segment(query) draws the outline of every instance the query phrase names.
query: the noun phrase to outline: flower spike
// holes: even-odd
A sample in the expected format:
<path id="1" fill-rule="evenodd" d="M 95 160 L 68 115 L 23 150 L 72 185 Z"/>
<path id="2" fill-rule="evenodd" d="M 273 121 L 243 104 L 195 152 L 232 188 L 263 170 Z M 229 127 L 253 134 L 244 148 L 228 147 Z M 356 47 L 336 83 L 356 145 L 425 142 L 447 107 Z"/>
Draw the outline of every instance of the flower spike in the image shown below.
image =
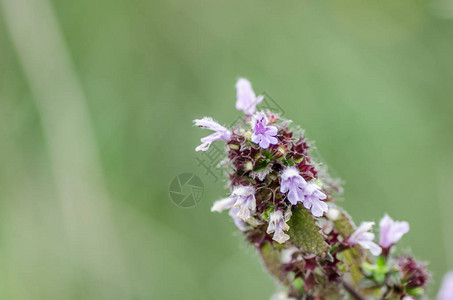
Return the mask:
<path id="1" fill-rule="evenodd" d="M 364 222 L 357 228 L 348 214 L 335 201 L 337 195 L 341 194 L 340 180 L 331 178 L 325 165 L 315 162 L 311 155 L 311 143 L 305 138 L 302 130 L 269 109 L 257 112 L 256 106 L 263 101 L 263 95 L 256 96 L 248 79 L 240 78 L 236 84 L 237 96 L 236 108 L 246 114 L 231 128 L 225 128 L 208 116 L 194 121 L 195 125 L 214 132 L 201 139 L 202 144 L 195 149 L 199 151 L 207 151 L 213 141 L 226 140 L 225 157 L 219 159 L 219 167 L 225 168 L 229 196 L 214 203 L 210 211 L 219 212 L 227 210 L 229 215 L 248 243 L 257 250 L 266 268 L 282 285 L 283 290 L 278 299 L 370 299 L 374 297 L 390 299 L 416 300 L 424 293 L 430 275 L 425 263 L 417 261 L 410 255 L 396 256 L 397 251 L 390 251 L 409 229 L 408 222 L 394 221 L 386 214 L 380 222 L 380 236 L 379 245 L 374 242 L 375 235 L 372 231 L 375 222 Z M 447 275 L 438 300 L 453 300 L 453 275 Z M 214 227 L 211 234 L 217 234 Z"/>

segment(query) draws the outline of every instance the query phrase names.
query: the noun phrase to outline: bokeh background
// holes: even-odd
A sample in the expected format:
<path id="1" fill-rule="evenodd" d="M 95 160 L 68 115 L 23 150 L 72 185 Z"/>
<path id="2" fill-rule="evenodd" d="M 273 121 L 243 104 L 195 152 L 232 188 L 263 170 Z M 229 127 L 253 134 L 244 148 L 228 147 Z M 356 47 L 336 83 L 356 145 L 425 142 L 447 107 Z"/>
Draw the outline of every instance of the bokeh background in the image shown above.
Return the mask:
<path id="1" fill-rule="evenodd" d="M 240 75 L 249 78 L 257 92 L 266 91 L 285 111 L 285 116 L 304 127 L 333 173 L 346 181 L 343 205 L 356 221 L 379 220 L 386 211 L 396 219 L 410 221 L 412 231 L 400 242 L 403 251 L 412 251 L 417 258 L 429 261 L 434 280 L 429 289 L 432 298 L 444 273 L 453 267 L 453 155 L 453 83 L 453 3 L 449 0 L 412 1 L 406 0 L 287 1 L 129 0 L 0 0 L 0 299 L 268 299 L 275 289 L 274 281 L 265 272 L 252 248 L 246 245 L 227 215 L 210 213 L 212 202 L 226 195 L 225 182 L 216 182 L 197 165 L 195 149 L 205 132 L 192 126 L 192 120 L 208 115 L 227 125 L 241 114 L 234 109 L 236 80 Z M 171 202 L 167 191 L 171 180 L 182 172 L 196 173 L 206 186 L 201 203 L 192 208 L 182 209 Z"/>

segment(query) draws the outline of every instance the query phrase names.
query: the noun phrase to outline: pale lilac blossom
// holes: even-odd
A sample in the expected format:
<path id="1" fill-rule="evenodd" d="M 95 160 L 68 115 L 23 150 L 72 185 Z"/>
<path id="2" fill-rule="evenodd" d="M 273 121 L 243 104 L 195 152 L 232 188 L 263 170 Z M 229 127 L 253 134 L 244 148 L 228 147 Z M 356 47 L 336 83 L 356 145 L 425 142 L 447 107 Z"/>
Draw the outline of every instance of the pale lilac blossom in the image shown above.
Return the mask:
<path id="1" fill-rule="evenodd" d="M 242 231 L 246 231 L 248 228 L 247 223 L 245 223 L 239 216 L 238 218 L 239 208 L 235 207 L 234 207 L 230 209 L 229 214 L 233 220 L 238 229 Z"/>
<path id="2" fill-rule="evenodd" d="M 321 217 L 324 213 L 328 211 L 328 205 L 323 200 L 328 197 L 322 192 L 318 184 L 312 181 L 308 183 L 305 180 L 300 174 L 297 168 L 291 166 L 284 169 L 281 175 L 280 192 L 283 193 L 288 193 L 287 199 L 292 205 L 296 205 L 297 203 L 302 202 L 305 208 L 311 211 L 312 215 L 316 217 Z"/>
<path id="3" fill-rule="evenodd" d="M 408 232 L 410 228 L 408 222 L 404 221 L 394 221 L 386 213 L 382 219 L 381 218 L 380 225 L 380 238 L 379 245 L 383 248 L 388 248 L 400 240 L 402 236 Z"/>
<path id="4" fill-rule="evenodd" d="M 437 300 L 453 300 L 453 270 L 445 275 L 439 292 L 437 296 Z"/>
<path id="5" fill-rule="evenodd" d="M 222 199 L 215 202 L 211 209 L 212 212 L 217 211 L 215 212 L 220 212 L 224 210 L 229 209 L 229 214 L 232 218 L 235 224 L 241 231 L 245 231 L 247 228 L 247 224 L 239 217 L 238 216 L 240 209 L 236 207 L 233 207 L 237 200 L 239 200 L 234 196 Z"/>
<path id="6" fill-rule="evenodd" d="M 271 213 L 270 213 L 269 217 L 270 219 L 268 227 L 266 232 L 269 234 L 274 233 L 273 236 L 273 240 L 277 241 L 277 242 L 282 244 L 283 243 L 290 239 L 289 235 L 288 235 L 283 232 L 289 230 L 289 226 L 287 224 L 284 216 L 282 212 L 280 211 L 275 211 Z"/>
<path id="7" fill-rule="evenodd" d="M 218 140 L 222 140 L 229 141 L 231 137 L 231 132 L 227 129 L 219 124 L 210 117 L 205 117 L 202 119 L 198 119 L 194 120 L 194 124 L 199 127 L 215 131 L 215 132 L 201 139 L 202 144 L 195 148 L 196 151 L 207 151 L 209 148 L 212 142 Z"/>
<path id="8" fill-rule="evenodd" d="M 269 122 L 267 117 L 264 112 L 260 112 L 253 116 L 252 122 L 253 128 L 253 133 L 251 136 L 251 141 L 259 145 L 261 148 L 266 149 L 272 144 L 278 144 L 278 139 L 274 136 L 276 136 L 278 131 L 277 127 L 273 126 L 267 126 Z"/>
<path id="9" fill-rule="evenodd" d="M 358 244 L 364 248 L 369 249 L 372 254 L 376 256 L 380 255 L 382 251 L 381 247 L 380 247 L 376 244 L 373 241 L 375 236 L 373 232 L 368 232 L 371 230 L 375 223 L 373 222 L 362 222 L 358 229 L 349 237 L 348 241 L 350 245 L 353 245 Z"/>
<path id="10" fill-rule="evenodd" d="M 279 291 L 272 295 L 271 300 L 295 300 L 297 299 L 289 296 L 287 291 Z"/>
<path id="11" fill-rule="evenodd" d="M 324 213 L 328 211 L 328 206 L 323 200 L 327 198 L 326 194 L 321 191 L 319 186 L 314 182 L 309 182 L 303 189 L 305 193 L 303 204 L 306 209 L 310 210 L 313 216 L 317 217 L 321 217 Z"/>
<path id="12" fill-rule="evenodd" d="M 306 187 L 307 183 L 303 177 L 299 173 L 298 168 L 290 166 L 292 167 L 286 167 L 282 173 L 281 176 L 280 193 L 288 193 L 287 197 L 289 201 L 292 205 L 296 205 L 298 203 L 303 201 L 305 196 L 304 189 Z"/>
<path id="13" fill-rule="evenodd" d="M 227 197 L 229 198 L 226 198 L 216 201 L 211 208 L 212 213 L 213 212 L 215 211 L 218 212 L 222 212 L 222 211 L 227 209 L 231 209 L 236 201 L 236 198 L 232 197 Z"/>
<path id="14" fill-rule="evenodd" d="M 248 80 L 244 78 L 240 78 L 236 84 L 237 96 L 236 109 L 244 111 L 245 114 L 250 115 L 254 114 L 256 110 L 256 105 L 262 102 L 264 97 L 262 95 L 256 96 L 252 88 L 251 84 Z"/>
<path id="15" fill-rule="evenodd" d="M 232 196 L 236 198 L 236 202 L 233 206 L 234 208 L 238 208 L 237 216 L 244 221 L 246 221 L 255 213 L 256 209 L 256 200 L 254 195 L 255 191 L 252 186 L 236 186 L 233 190 Z"/>

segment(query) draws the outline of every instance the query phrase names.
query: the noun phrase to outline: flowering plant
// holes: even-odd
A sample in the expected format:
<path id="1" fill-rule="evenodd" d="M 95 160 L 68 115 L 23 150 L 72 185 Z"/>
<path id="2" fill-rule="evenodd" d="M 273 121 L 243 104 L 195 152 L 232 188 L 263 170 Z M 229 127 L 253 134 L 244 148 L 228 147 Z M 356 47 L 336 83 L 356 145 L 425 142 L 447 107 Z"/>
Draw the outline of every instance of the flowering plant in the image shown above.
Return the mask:
<path id="1" fill-rule="evenodd" d="M 218 212 L 227 210 L 239 230 L 243 232 L 247 241 L 257 249 L 265 266 L 281 285 L 282 290 L 273 297 L 277 299 L 411 299 L 423 297 L 429 277 L 425 264 L 408 255 L 395 255 L 394 246 L 409 230 L 409 223 L 395 221 L 386 214 L 380 222 L 380 242 L 375 242 L 375 235 L 372 231 L 375 222 L 364 222 L 357 227 L 346 212 L 335 203 L 335 199 L 342 191 L 338 181 L 329 177 L 327 170 L 312 158 L 310 151 L 313 147 L 300 128 L 269 110 L 257 111 L 257 106 L 264 98 L 255 94 L 249 81 L 241 78 L 236 85 L 237 93 L 236 108 L 245 112 L 241 124 L 228 129 L 207 116 L 194 121 L 195 125 L 215 132 L 201 139 L 202 144 L 195 149 L 199 151 L 207 151 L 213 141 L 221 140 L 226 141 L 226 157 L 221 164 L 228 172 L 229 197 L 215 202 L 211 210 Z"/>

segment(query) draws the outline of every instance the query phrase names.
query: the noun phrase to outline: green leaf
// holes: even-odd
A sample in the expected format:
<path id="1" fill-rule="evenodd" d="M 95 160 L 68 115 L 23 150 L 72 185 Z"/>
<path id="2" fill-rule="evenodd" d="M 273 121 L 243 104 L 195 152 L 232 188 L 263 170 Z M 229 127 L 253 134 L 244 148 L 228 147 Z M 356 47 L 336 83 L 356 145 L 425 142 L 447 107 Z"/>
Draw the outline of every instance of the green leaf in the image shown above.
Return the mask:
<path id="1" fill-rule="evenodd" d="M 424 294 L 424 289 L 422 287 L 419 287 L 415 288 L 411 288 L 413 289 L 407 288 L 406 287 L 406 291 L 409 295 L 414 296 L 418 296 Z"/>
<path id="2" fill-rule="evenodd" d="M 363 275 L 360 269 L 360 267 L 362 263 L 362 254 L 355 248 L 350 248 L 345 250 L 344 250 L 339 253 L 339 256 L 345 266 L 345 272 L 348 268 L 350 270 L 350 274 L 351 278 L 354 283 L 357 283 L 363 279 Z"/>
<path id="3" fill-rule="evenodd" d="M 285 283 L 287 282 L 286 276 L 282 273 L 281 268 L 281 263 L 279 250 L 273 248 L 272 244 L 270 243 L 266 243 L 259 249 L 263 263 L 268 271 L 280 281 L 280 282 Z"/>
<path id="4" fill-rule="evenodd" d="M 383 256 L 379 257 L 375 264 L 370 264 L 366 262 L 362 263 L 362 268 L 367 272 L 369 276 L 373 278 L 373 280 L 380 284 L 383 284 L 385 280 L 386 276 L 389 272 L 390 270 L 387 265 L 386 259 Z"/>
<path id="5" fill-rule="evenodd" d="M 387 269 L 386 273 L 387 272 L 388 272 L 386 260 L 385 257 L 381 256 L 377 259 L 376 264 L 379 268 L 383 268 Z"/>
<path id="6" fill-rule="evenodd" d="M 351 218 L 344 210 L 339 207 L 335 205 L 331 204 L 331 208 L 333 209 L 337 209 L 339 211 L 339 215 L 337 219 L 333 221 L 335 228 L 344 236 L 348 236 L 352 234 L 356 229 L 355 225 Z"/>
<path id="7" fill-rule="evenodd" d="M 325 241 L 325 237 L 320 231 L 320 229 L 316 223 L 316 221 L 313 217 L 310 212 L 301 205 L 299 205 L 292 209 L 292 216 L 288 224 L 290 228 L 288 232 L 290 238 L 290 242 L 302 250 L 309 253 L 316 254 L 322 254 L 327 250 L 328 246 Z"/>

